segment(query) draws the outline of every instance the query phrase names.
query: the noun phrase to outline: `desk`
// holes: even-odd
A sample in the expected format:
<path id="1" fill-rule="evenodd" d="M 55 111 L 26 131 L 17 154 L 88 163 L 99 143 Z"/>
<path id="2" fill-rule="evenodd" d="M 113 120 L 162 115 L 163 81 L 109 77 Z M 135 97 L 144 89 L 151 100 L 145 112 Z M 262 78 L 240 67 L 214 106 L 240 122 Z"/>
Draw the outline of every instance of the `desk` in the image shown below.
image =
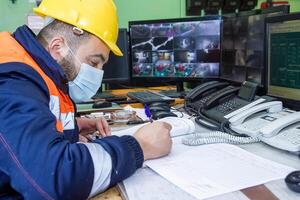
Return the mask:
<path id="1" fill-rule="evenodd" d="M 250 152 L 270 160 L 286 165 L 290 166 L 297 169 L 300 169 L 300 159 L 295 155 L 273 148 L 262 143 L 254 143 L 256 144 L 238 145 L 242 148 Z M 271 191 L 264 185 L 257 186 L 241 190 L 245 197 L 249 199 L 262 200 L 275 200 L 280 198 L 275 196 L 274 191 Z M 115 187 L 91 199 L 95 200 L 114 199 L 118 200 L 122 199 L 118 189 Z M 118 95 L 123 95 L 132 90 L 117 90 L 112 92 L 113 94 Z M 200 126 L 196 125 L 196 132 L 207 132 L 208 130 Z M 283 187 L 286 187 L 284 181 L 280 180 L 278 184 Z M 140 107 L 140 104 L 135 104 L 134 107 Z M 290 191 L 286 188 L 287 193 L 294 193 Z M 144 89 L 138 89 L 137 91 L 146 90 Z M 156 87 L 155 90 L 159 90 Z M 175 102 L 176 104 L 181 102 Z M 300 193 L 299 198 L 300 200 Z M 293 200 L 295 199 L 290 199 Z"/>
<path id="2" fill-rule="evenodd" d="M 108 90 L 109 93 L 110 91 L 113 95 L 120 96 L 126 96 L 128 92 L 136 92 L 148 90 L 156 92 L 158 92 L 162 90 L 176 90 L 176 87 L 172 86 L 164 86 L 162 87 L 156 87 L 142 88 L 124 89 Z M 184 99 L 175 99 L 175 103 L 174 101 L 173 105 L 182 104 L 184 103 Z M 133 104 L 129 104 L 133 107 L 137 108 L 141 108 L 144 106 L 140 103 L 135 103 Z"/>

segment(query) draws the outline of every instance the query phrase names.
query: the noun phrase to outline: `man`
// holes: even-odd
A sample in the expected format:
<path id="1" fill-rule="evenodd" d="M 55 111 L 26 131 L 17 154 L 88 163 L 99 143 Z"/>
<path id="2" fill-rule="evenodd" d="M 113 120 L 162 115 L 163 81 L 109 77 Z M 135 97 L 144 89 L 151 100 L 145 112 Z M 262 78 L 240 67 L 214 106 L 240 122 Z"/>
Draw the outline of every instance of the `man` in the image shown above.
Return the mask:
<path id="1" fill-rule="evenodd" d="M 55 19 L 42 30 L 37 37 L 25 26 L 20 27 L 12 34 L 4 32 L 0 34 L 0 198 L 13 199 L 86 199 L 102 191 L 133 174 L 136 170 L 142 166 L 143 161 L 163 156 L 169 153 L 171 146 L 170 132 L 171 126 L 165 123 L 152 123 L 138 130 L 133 137 L 129 136 L 118 137 L 110 136 L 110 130 L 105 120 L 74 119 L 75 110 L 73 102 L 85 100 L 93 96 L 100 86 L 103 73 L 102 68 L 103 64 L 107 62 L 110 50 L 117 55 L 123 55 L 116 45 L 118 28 L 117 23 L 116 9 L 112 0 L 44 0 L 34 11 L 43 16 L 48 16 Z M 79 133 L 84 133 L 96 130 L 108 137 L 88 143 L 78 143 Z"/>

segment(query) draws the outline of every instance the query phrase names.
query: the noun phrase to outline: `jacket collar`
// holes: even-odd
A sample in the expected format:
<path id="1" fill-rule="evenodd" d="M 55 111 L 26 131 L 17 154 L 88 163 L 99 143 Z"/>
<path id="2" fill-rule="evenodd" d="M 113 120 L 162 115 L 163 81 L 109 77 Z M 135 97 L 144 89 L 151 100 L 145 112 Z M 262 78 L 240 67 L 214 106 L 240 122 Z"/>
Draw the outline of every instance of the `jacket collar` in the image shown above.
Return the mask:
<path id="1" fill-rule="evenodd" d="M 24 25 L 20 27 L 13 33 L 13 36 L 18 42 L 30 55 L 40 67 L 49 78 L 54 82 L 57 87 L 65 93 L 69 92 L 68 91 L 67 82 L 68 82 L 61 67 L 42 46 L 36 39 L 36 37 L 34 33 L 25 25 Z"/>

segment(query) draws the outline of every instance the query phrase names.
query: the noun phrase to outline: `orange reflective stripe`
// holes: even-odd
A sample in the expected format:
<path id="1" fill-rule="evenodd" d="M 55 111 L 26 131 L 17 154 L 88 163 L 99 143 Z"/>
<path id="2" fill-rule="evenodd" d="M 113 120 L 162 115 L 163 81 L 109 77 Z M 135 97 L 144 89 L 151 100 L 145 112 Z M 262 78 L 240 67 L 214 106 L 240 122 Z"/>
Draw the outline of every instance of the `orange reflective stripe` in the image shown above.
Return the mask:
<path id="1" fill-rule="evenodd" d="M 38 65 L 31 57 L 21 45 L 12 37 L 10 33 L 6 32 L 0 32 L 0 63 L 15 62 L 19 62 L 24 63 L 30 66 L 39 73 L 45 82 L 49 91 L 50 97 L 50 101 L 49 106 L 51 111 L 51 104 L 53 100 L 51 97 L 57 97 L 58 105 L 56 105 L 58 110 L 54 110 L 57 108 L 53 108 L 55 113 L 54 114 L 57 119 L 56 127 L 58 132 L 63 132 L 63 124 L 66 123 L 61 121 L 61 113 L 74 113 L 75 111 L 73 104 L 69 96 L 65 94 L 57 88 L 53 81 L 48 77 Z M 73 123 L 73 128 L 75 124 L 74 120 L 68 122 Z M 56 113 L 59 110 L 60 113 Z"/>
<path id="2" fill-rule="evenodd" d="M 61 121 L 57 119 L 56 122 L 56 127 L 57 131 L 62 132 L 63 132 L 64 128 L 63 130 L 62 122 Z"/>

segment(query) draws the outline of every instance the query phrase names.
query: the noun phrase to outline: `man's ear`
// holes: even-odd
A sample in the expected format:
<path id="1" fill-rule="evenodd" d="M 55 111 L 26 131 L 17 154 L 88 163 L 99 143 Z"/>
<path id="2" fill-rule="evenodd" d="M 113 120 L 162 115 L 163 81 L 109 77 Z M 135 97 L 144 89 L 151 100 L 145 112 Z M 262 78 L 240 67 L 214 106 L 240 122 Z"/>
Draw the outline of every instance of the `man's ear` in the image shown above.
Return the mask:
<path id="1" fill-rule="evenodd" d="M 65 40 L 63 37 L 56 37 L 52 38 L 48 45 L 48 51 L 53 58 L 58 62 L 62 60 L 67 54 L 68 50 L 66 47 Z"/>

